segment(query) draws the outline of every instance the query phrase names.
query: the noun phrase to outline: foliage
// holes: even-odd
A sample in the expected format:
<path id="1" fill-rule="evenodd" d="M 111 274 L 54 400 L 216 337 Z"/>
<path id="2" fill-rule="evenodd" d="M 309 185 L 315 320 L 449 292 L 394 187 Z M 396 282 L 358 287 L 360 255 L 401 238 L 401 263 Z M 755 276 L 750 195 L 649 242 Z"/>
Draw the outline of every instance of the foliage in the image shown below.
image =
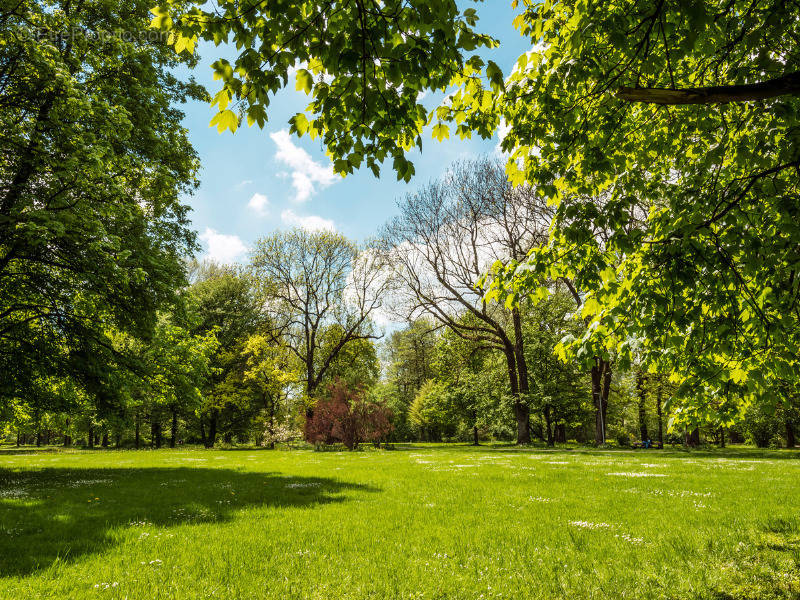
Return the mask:
<path id="1" fill-rule="evenodd" d="M 145 341 L 152 336 L 159 311 L 175 301 L 175 290 L 186 281 L 181 258 L 196 247 L 181 197 L 193 190 L 198 162 L 181 122 L 183 115 L 173 105 L 188 98 L 203 99 L 204 91 L 192 83 L 179 82 L 172 73 L 181 64 L 195 64 L 189 56 L 179 57 L 148 28 L 148 4 L 137 0 L 110 3 L 103 0 L 34 2 L 26 0 L 2 5 L 0 13 L 0 269 L 0 404 L 13 398 L 44 408 L 57 409 L 61 398 L 40 391 L 54 378 L 71 378 L 103 412 L 112 409 L 128 371 L 137 371 L 136 359 L 120 353 L 112 338 L 119 332 Z"/>
<path id="2" fill-rule="evenodd" d="M 349 388 L 344 382 L 336 381 L 328 387 L 328 395 L 317 400 L 310 415 L 307 415 L 304 431 L 306 441 L 316 444 L 330 444 L 341 441 L 350 451 L 354 449 L 362 442 L 368 441 L 379 443 L 392 431 L 391 413 L 384 404 L 368 400 L 362 389 Z"/>
<path id="3" fill-rule="evenodd" d="M 257 334 L 250 337 L 245 343 L 243 351 L 247 359 L 246 368 L 243 375 L 243 382 L 252 388 L 260 402 L 263 421 L 264 443 L 272 448 L 276 442 L 283 443 L 298 439 L 297 430 L 289 421 L 294 407 L 289 404 L 288 399 L 299 380 L 299 374 L 292 368 L 295 364 L 286 346 L 275 344 L 264 334 Z"/>
<path id="4" fill-rule="evenodd" d="M 368 388 L 376 382 L 380 373 L 380 369 L 375 342 L 371 339 L 360 339 L 352 339 L 339 350 L 331 361 L 321 381 L 323 383 L 339 380 L 352 388 L 361 387 Z M 323 329 L 320 334 L 321 339 L 319 357 L 326 357 L 332 354 L 335 347 L 345 335 L 340 324 L 333 324 Z"/>
<path id="5" fill-rule="evenodd" d="M 214 63 L 214 75 L 223 85 L 212 101 L 219 111 L 210 121 L 220 131 L 237 129 L 240 120 L 246 116 L 248 125 L 264 126 L 271 95 L 287 85 L 294 70 L 295 88 L 313 96 L 307 111 L 299 113 L 290 120 L 292 132 L 320 139 L 334 159 L 334 170 L 344 175 L 365 163 L 377 176 L 382 160 L 391 158 L 399 179 L 409 180 L 415 171 L 404 152 L 422 144 L 421 132 L 432 116 L 419 101 L 426 90 L 444 90 L 458 80 L 478 81 L 484 62 L 476 56 L 466 59 L 462 53 L 497 44 L 492 38 L 475 32 L 476 12 L 472 7 L 461 11 L 454 0 L 398 0 L 334 3 L 316 0 L 301 3 L 273 1 L 221 2 L 213 6 L 199 0 L 167 0 L 154 9 L 153 26 L 168 33 L 177 53 L 192 54 L 197 40 L 234 43 L 239 54 L 232 63 L 223 58 Z M 490 61 L 485 71 L 496 85 L 502 81 L 498 67 Z M 446 125 L 433 130 L 438 139 L 449 136 Z M 491 102 L 489 93 L 476 95 L 474 103 Z M 230 102 L 241 102 L 240 116 L 229 108 Z"/>
<path id="6" fill-rule="evenodd" d="M 800 232 L 795 219 L 800 161 L 799 99 L 789 81 L 797 77 L 798 6 L 776 0 L 755 4 L 739 0 L 610 2 L 595 11 L 582 2 L 569 0 L 528 4 L 515 24 L 537 46 L 520 58 L 503 94 L 501 112 L 509 128 L 502 147 L 512 153 L 507 171 L 514 182 L 527 181 L 559 206 L 551 243 L 522 261 L 500 268 L 495 290 L 513 302 L 517 294 L 527 294 L 547 280 L 566 276 L 586 295 L 582 316 L 590 320 L 587 334 L 564 344 L 580 361 L 617 352 L 623 366 L 639 360 L 649 370 L 669 373 L 677 385 L 676 420 L 727 426 L 758 396 L 768 396 L 778 384 L 798 379 L 797 267 Z"/>
<path id="7" fill-rule="evenodd" d="M 748 409 L 744 423 L 745 427 L 745 433 L 748 440 L 759 448 L 780 447 L 782 444 L 781 436 L 783 427 L 781 416 L 769 403 L 758 403 Z"/>
<path id="8" fill-rule="evenodd" d="M 448 386 L 446 382 L 431 379 L 425 382 L 420 388 L 408 411 L 408 422 L 420 431 L 422 439 L 429 441 L 441 441 L 443 437 L 452 436 L 455 432 L 457 421 L 453 413 L 453 405 L 451 401 Z"/>

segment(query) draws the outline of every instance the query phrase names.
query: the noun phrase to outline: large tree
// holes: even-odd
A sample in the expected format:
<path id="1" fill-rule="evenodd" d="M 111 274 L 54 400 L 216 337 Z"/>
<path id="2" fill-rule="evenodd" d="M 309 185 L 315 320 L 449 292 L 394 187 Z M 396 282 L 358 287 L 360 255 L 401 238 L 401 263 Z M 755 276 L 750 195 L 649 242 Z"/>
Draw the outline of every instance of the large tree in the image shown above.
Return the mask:
<path id="1" fill-rule="evenodd" d="M 738 398 L 771 391 L 782 381 L 800 376 L 797 272 L 800 265 L 800 231 L 795 224 L 800 190 L 800 104 L 797 67 L 800 7 L 795 3 L 727 1 L 684 2 L 657 1 L 610 2 L 595 10 L 573 1 L 529 5 L 519 23 L 522 32 L 539 42 L 538 50 L 519 60 L 503 99 L 503 111 L 510 128 L 503 147 L 512 151 L 511 178 L 533 182 L 560 205 L 551 245 L 521 268 L 510 265 L 510 289 L 531 289 L 543 273 L 568 273 L 588 295 L 583 309 L 592 333 L 570 344 L 571 351 L 586 357 L 617 351 L 623 363 L 639 358 L 648 369 L 671 373 L 683 402 L 676 414 L 681 419 L 727 423 L 744 405 Z M 640 206 L 647 208 L 646 220 L 631 228 Z M 599 228 L 613 233 L 601 242 L 593 234 Z"/>
<path id="2" fill-rule="evenodd" d="M 424 315 L 468 340 L 502 352 L 506 358 L 510 391 L 513 398 L 519 443 L 530 443 L 527 362 L 525 358 L 521 308 L 517 305 L 509 310 L 486 301 L 477 282 L 494 262 L 524 259 L 528 250 L 546 240 L 550 212 L 531 188 L 525 187 L 512 188 L 501 167 L 488 159 L 454 165 L 448 176 L 423 188 L 400 203 L 400 214 L 388 223 L 381 235 L 391 270 L 396 311 L 410 319 Z M 465 311 L 475 318 L 461 318 Z"/>
<path id="3" fill-rule="evenodd" d="M 342 356 L 365 341 L 377 338 L 371 319 L 382 304 L 385 281 L 375 252 L 362 251 L 344 236 L 336 232 L 295 229 L 274 234 L 256 241 L 250 260 L 250 271 L 258 283 L 264 307 L 272 323 L 271 334 L 276 343 L 285 343 L 302 366 L 306 394 L 310 400 Z"/>
<path id="4" fill-rule="evenodd" d="M 32 403 L 46 399 L 36 384 L 47 377 L 71 377 L 105 410 L 115 403 L 118 371 L 135 365 L 113 345 L 114 331 L 148 339 L 155 327 L 157 310 L 174 300 L 175 289 L 184 281 L 181 257 L 195 248 L 195 243 L 180 196 L 193 190 L 198 161 L 181 124 L 182 115 L 173 105 L 189 96 L 203 98 L 202 89 L 178 81 L 171 73 L 178 64 L 194 59 L 176 56 L 163 37 L 148 29 L 148 3 L 136 0 L 75 2 L 54 0 L 40 1 L 4 2 L 0 14 L 0 290 L 0 402 L 16 397 Z"/>

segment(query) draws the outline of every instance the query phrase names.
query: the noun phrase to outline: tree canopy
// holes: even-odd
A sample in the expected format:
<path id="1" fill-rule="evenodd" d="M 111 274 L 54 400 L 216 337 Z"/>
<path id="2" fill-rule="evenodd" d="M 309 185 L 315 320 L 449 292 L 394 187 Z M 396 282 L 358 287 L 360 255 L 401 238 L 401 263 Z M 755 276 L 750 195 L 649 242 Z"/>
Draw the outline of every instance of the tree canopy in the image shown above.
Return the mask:
<path id="1" fill-rule="evenodd" d="M 564 351 L 588 363 L 618 355 L 622 365 L 635 361 L 672 376 L 678 398 L 688 399 L 677 414 L 686 420 L 730 422 L 753 397 L 798 377 L 798 227 L 795 221 L 800 163 L 798 115 L 798 6 L 793 2 L 734 0 L 645 0 L 590 3 L 580 0 L 523 1 L 514 25 L 532 44 L 505 79 L 496 64 L 467 56 L 477 45 L 492 46 L 493 40 L 475 33 L 476 13 L 452 3 L 417 0 L 410 2 L 306 2 L 289 7 L 281 2 L 223 3 L 217 12 L 184 2 L 164 4 L 156 12 L 155 26 L 172 32 L 177 50 L 188 48 L 197 37 L 221 42 L 232 37 L 240 49 L 236 64 L 217 63 L 224 87 L 216 101 L 224 103 L 216 122 L 237 122 L 225 109 L 230 98 L 242 99 L 256 120 L 267 95 L 286 85 L 290 68 L 298 62 L 297 87 L 315 94 L 308 112 L 292 118 L 294 132 L 320 135 L 339 173 L 392 156 L 399 176 L 407 178 L 412 171 L 401 153 L 419 141 L 423 124 L 435 121 L 434 138 L 448 137 L 450 123 L 459 135 L 490 135 L 505 122 L 503 148 L 510 156 L 506 171 L 514 184 L 529 184 L 558 208 L 550 240 L 524 260 L 512 260 L 496 270 L 493 295 L 512 303 L 555 278 L 568 277 L 582 296 L 588 334 L 564 345 Z M 443 104 L 429 114 L 416 101 L 420 89 L 452 89 Z"/>
<path id="2" fill-rule="evenodd" d="M 202 88 L 179 81 L 170 73 L 179 63 L 193 63 L 192 57 L 176 55 L 156 32 L 148 30 L 148 3 L 132 0 L 114 3 L 91 0 L 79 3 L 55 1 L 4 3 L 0 12 L 0 291 L 0 400 L 23 398 L 32 403 L 58 399 L 42 392 L 50 377 L 69 378 L 101 406 L 110 406 L 123 380 L 119 371 L 143 369 L 114 342 L 119 332 L 143 339 L 153 335 L 158 310 L 176 302 L 176 290 L 185 280 L 182 258 L 196 246 L 180 196 L 193 190 L 198 161 L 181 124 L 182 114 L 174 105 L 188 97 L 203 98 Z"/>

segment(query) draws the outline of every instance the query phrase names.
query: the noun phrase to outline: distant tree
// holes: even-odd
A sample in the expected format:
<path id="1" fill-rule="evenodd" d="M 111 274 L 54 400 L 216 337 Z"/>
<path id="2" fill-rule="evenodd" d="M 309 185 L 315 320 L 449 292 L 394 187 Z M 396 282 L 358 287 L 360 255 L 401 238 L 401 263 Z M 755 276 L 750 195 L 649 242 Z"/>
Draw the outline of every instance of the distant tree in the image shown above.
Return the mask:
<path id="1" fill-rule="evenodd" d="M 452 401 L 449 388 L 447 382 L 431 379 L 424 383 L 418 392 L 409 409 L 408 417 L 409 421 L 417 430 L 421 438 L 425 441 L 442 441 L 444 437 L 450 437 L 456 433 L 460 415 L 457 414 L 456 407 Z"/>
<path id="2" fill-rule="evenodd" d="M 560 283 L 553 286 L 552 294 L 546 297 L 521 302 L 524 313 L 523 333 L 526 342 L 525 349 L 529 366 L 531 402 L 543 418 L 545 438 L 549 446 L 559 442 L 566 442 L 567 426 L 583 424 L 591 414 L 591 398 L 586 379 L 586 370 L 575 360 L 560 360 L 555 350 L 564 338 L 583 335 L 585 328 L 582 322 L 574 318 L 575 303 L 570 293 Z M 605 410 L 602 417 L 607 420 Z"/>
<path id="3" fill-rule="evenodd" d="M 425 315 L 470 341 L 501 351 L 506 358 L 508 378 L 517 426 L 517 443 L 530 443 L 527 369 L 522 332 L 522 315 L 519 306 L 509 310 L 485 300 L 479 283 L 495 261 L 522 260 L 531 248 L 545 241 L 552 211 L 532 188 L 512 188 L 499 164 L 485 159 L 453 165 L 448 176 L 406 197 L 400 204 L 400 214 L 386 225 L 382 234 L 383 247 L 392 270 L 393 293 L 397 312 L 411 319 Z M 466 311 L 476 317 L 469 321 L 461 320 L 460 315 Z"/>
<path id="4" fill-rule="evenodd" d="M 369 441 L 379 444 L 392 430 L 391 413 L 384 404 L 369 401 L 362 389 L 350 389 L 343 382 L 337 381 L 329 386 L 327 395 L 318 399 L 311 415 L 306 418 L 304 435 L 308 442 L 318 444 L 331 444 L 337 442 L 343 443 L 348 449 L 353 450 L 362 442 Z"/>
<path id="5" fill-rule="evenodd" d="M 225 416 L 238 417 L 244 408 L 251 406 L 252 395 L 244 381 L 247 364 L 247 358 L 243 350 L 250 336 L 268 329 L 268 323 L 252 280 L 235 268 L 207 263 L 200 268 L 196 281 L 188 291 L 188 309 L 191 319 L 191 332 L 195 335 L 213 333 L 218 343 L 217 349 L 210 359 L 211 375 L 206 380 L 203 390 L 203 403 L 200 409 L 201 436 L 205 445 L 211 448 L 215 443 L 220 427 L 220 418 Z M 232 433 L 229 427 L 225 434 Z"/>
<path id="6" fill-rule="evenodd" d="M 387 381 L 396 388 L 400 400 L 406 408 L 410 405 L 419 389 L 425 381 L 432 378 L 434 374 L 432 365 L 436 348 L 436 322 L 429 318 L 419 318 L 412 321 L 406 328 L 396 330 L 386 339 L 382 347 L 383 359 L 386 365 L 385 377 Z"/>
<path id="7" fill-rule="evenodd" d="M 287 399 L 292 387 L 299 379 L 298 374 L 293 368 L 293 363 L 287 347 L 273 343 L 267 334 L 256 334 L 247 339 L 243 351 L 247 359 L 244 375 L 244 382 L 253 388 L 263 413 L 264 424 L 263 428 L 265 442 L 272 449 L 276 441 L 283 441 L 287 436 L 287 427 L 291 417 L 291 410 L 287 403 Z"/>
<path id="8" fill-rule="evenodd" d="M 507 411 L 509 396 L 503 353 L 496 349 L 486 348 L 482 343 L 466 339 L 450 329 L 444 329 L 437 338 L 432 366 L 436 380 L 442 384 L 447 392 L 442 398 L 448 405 L 448 411 L 459 424 L 460 433 L 468 433 L 474 445 L 479 445 L 480 430 L 496 430 L 498 413 L 503 413 L 500 419 L 506 423 L 510 420 Z M 466 312 L 458 320 L 466 325 L 477 320 L 471 313 Z"/>
<path id="9" fill-rule="evenodd" d="M 375 253 L 361 251 L 341 234 L 326 231 L 312 232 L 296 229 L 285 232 L 279 232 L 257 241 L 251 255 L 250 272 L 257 281 L 263 303 L 271 322 L 271 334 L 276 343 L 285 343 L 303 367 L 303 379 L 307 396 L 312 399 L 338 357 L 350 344 L 361 344 L 376 337 L 371 319 L 383 301 L 384 277 Z"/>

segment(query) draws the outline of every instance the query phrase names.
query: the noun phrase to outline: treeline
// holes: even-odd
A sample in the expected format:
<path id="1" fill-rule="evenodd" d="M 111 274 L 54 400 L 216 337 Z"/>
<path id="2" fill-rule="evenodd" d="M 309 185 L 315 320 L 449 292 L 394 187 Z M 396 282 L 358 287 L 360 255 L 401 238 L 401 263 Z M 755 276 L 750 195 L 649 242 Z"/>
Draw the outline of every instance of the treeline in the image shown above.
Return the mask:
<path id="1" fill-rule="evenodd" d="M 129 368 L 118 370 L 101 397 L 72 378 L 47 378 L 58 407 L 16 396 L 3 403 L 7 442 L 141 448 L 195 444 L 257 444 L 266 446 L 303 440 L 317 445 L 340 444 L 352 449 L 365 442 L 460 441 L 477 444 L 487 440 L 546 443 L 683 444 L 751 442 L 761 446 L 793 445 L 798 414 L 786 400 L 777 413 L 768 413 L 767 404 L 752 406 L 742 422 L 671 431 L 670 423 L 675 414 L 668 402 L 675 388 L 667 374 L 645 372 L 635 364 L 622 368 L 613 359 L 565 360 L 557 354 L 562 341 L 585 335 L 587 326 L 579 314 L 583 295 L 564 279 L 552 281 L 547 294 L 519 299 L 513 306 L 486 302 L 482 290 L 493 261 L 523 256 L 547 234 L 549 211 L 528 187 L 511 188 L 498 164 L 486 159 L 456 164 L 447 177 L 402 200 L 399 213 L 368 247 L 361 247 L 334 232 L 282 231 L 258 240 L 244 266 L 186 263 L 188 285 L 179 290 L 169 310 L 158 311 L 152 334 L 145 339 L 118 331 L 108 337 L 115 355 L 124 356 Z M 374 321 L 387 318 L 406 324 L 383 338 Z"/>
<path id="2" fill-rule="evenodd" d="M 792 345 L 797 298 L 794 262 L 775 266 L 768 260 L 793 253 L 798 245 L 790 238 L 780 251 L 763 251 L 763 242 L 779 240 L 768 212 L 763 229 L 743 238 L 737 231 L 750 231 L 752 210 L 730 227 L 731 256 L 721 252 L 718 239 L 698 263 L 698 246 L 672 230 L 674 223 L 696 223 L 706 232 L 706 214 L 672 214 L 663 203 L 675 190 L 650 187 L 654 177 L 628 190 L 576 184 L 566 199 L 552 180 L 575 159 L 523 178 L 517 162 L 507 163 L 519 186 L 510 185 L 506 170 L 491 160 L 464 162 L 401 201 L 396 215 L 365 248 L 331 232 L 288 231 L 259 239 L 244 266 L 192 265 L 187 259 L 199 250 L 182 198 L 197 186 L 198 159 L 182 126 L 181 101 L 209 99 L 203 87 L 175 76 L 198 60 L 184 39 L 179 53 L 150 28 L 149 2 L 18 2 L 0 9 L 0 378 L 0 423 L 9 442 L 122 446 L 283 442 L 303 438 L 317 444 L 449 439 L 603 443 L 653 439 L 685 442 L 749 440 L 760 445 L 794 445 L 800 401 L 795 389 L 796 352 Z M 409 324 L 381 342 L 378 319 Z M 344 173 L 365 159 L 357 152 L 333 165 Z M 408 180 L 412 168 L 399 152 L 393 164 Z M 608 160 L 580 160 L 583 169 L 610 168 Z M 737 203 L 711 200 L 722 219 Z M 664 183 L 678 175 L 671 160 L 665 160 Z M 544 160 L 579 145 L 557 143 Z M 739 259 L 750 275 L 745 283 L 731 261 Z M 784 273 L 773 287 L 759 287 L 777 271 Z M 752 200 L 768 204 L 777 196 L 774 190 Z M 752 248 L 736 249 L 740 239 L 754 240 Z M 717 156 L 700 150 L 680 156 Z M 698 182 L 713 170 L 698 168 Z M 645 154 L 648 165 L 662 153 Z M 630 258 L 643 248 L 640 262 Z"/>

